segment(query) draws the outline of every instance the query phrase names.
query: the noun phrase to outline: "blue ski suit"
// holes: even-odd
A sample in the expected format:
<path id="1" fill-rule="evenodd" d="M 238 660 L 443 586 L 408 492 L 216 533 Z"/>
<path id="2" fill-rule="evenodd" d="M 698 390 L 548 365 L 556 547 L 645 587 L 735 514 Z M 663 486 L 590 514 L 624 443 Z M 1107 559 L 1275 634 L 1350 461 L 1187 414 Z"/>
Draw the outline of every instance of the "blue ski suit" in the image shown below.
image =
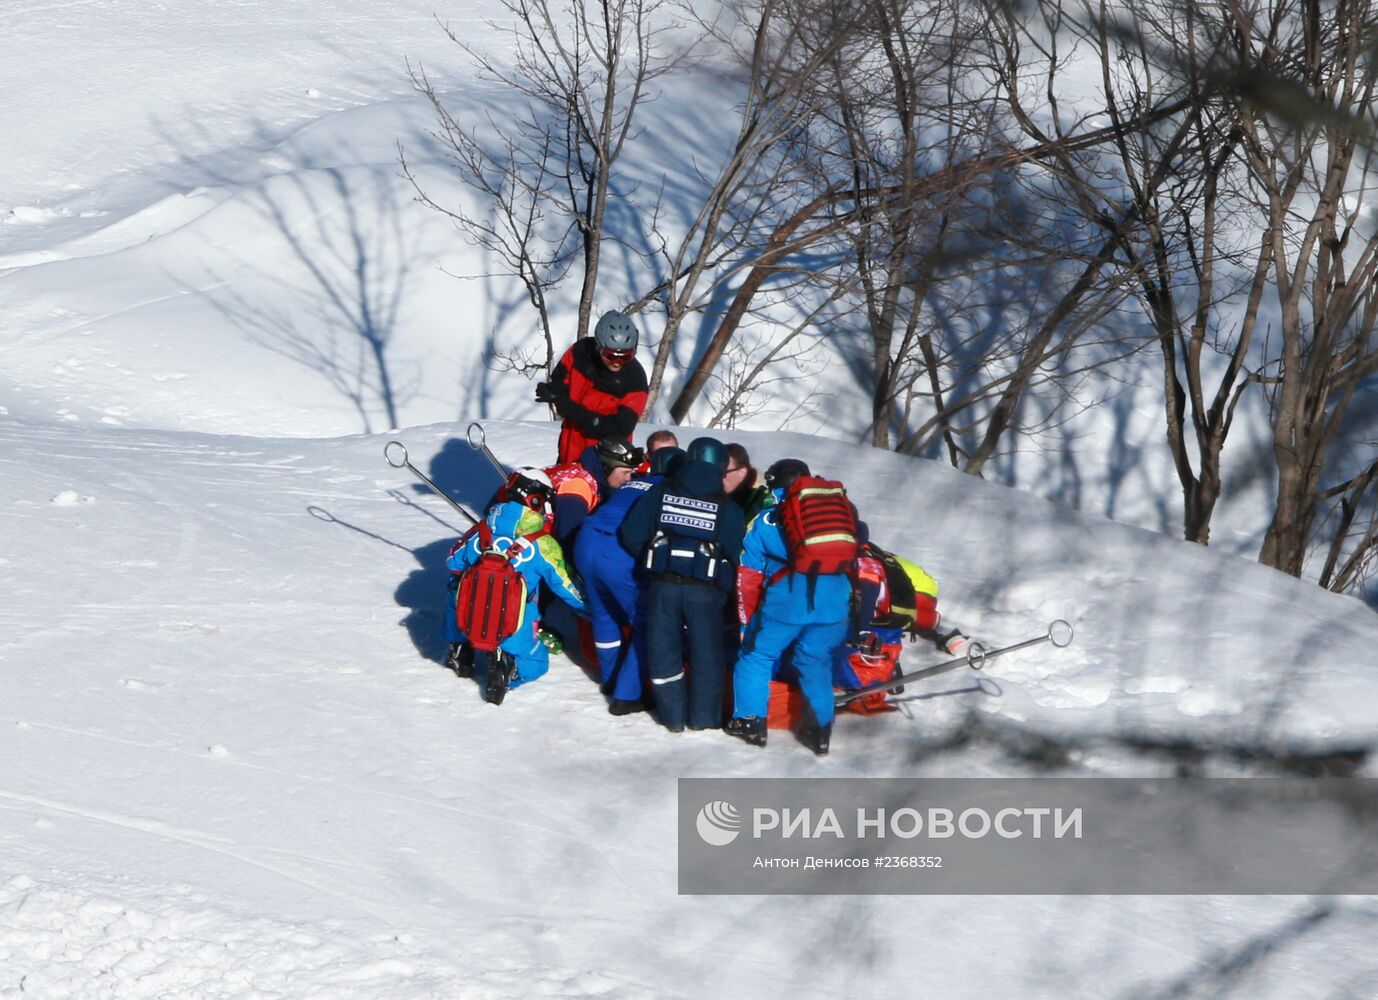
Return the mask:
<path id="1" fill-rule="evenodd" d="M 777 521 L 778 507 L 769 508 L 753 519 L 745 535 L 739 578 L 739 612 L 746 628 L 733 676 L 734 717 L 766 718 L 769 700 L 769 681 L 792 646 L 792 665 L 812 714 L 819 725 L 829 725 L 835 712 L 832 679 L 834 656 L 848 638 L 852 581 L 846 573 L 815 576 L 810 600 L 810 581 L 806 575 L 790 573 L 771 583 L 771 578 L 787 564 L 788 552 L 783 532 Z M 752 587 L 760 596 L 759 606 L 753 607 L 743 597 Z M 783 490 L 775 490 L 777 505 L 783 498 Z"/>
<path id="2" fill-rule="evenodd" d="M 515 545 L 519 553 L 511 561 L 526 583 L 527 599 L 520 625 L 516 632 L 500 644 L 500 648 L 513 657 L 517 668 L 510 686 L 534 680 L 548 672 L 549 652 L 538 636 L 539 616 L 537 601 L 542 580 L 562 600 L 577 611 L 585 611 L 585 604 L 581 592 L 569 575 L 561 547 L 550 535 L 537 534 L 545 525 L 541 514 L 516 501 L 509 501 L 493 507 L 488 513 L 486 520 L 493 534 L 493 547 L 505 553 Z M 446 561 L 452 573 L 459 574 L 477 562 L 481 553 L 478 532 L 471 532 Z M 458 632 L 452 616 L 448 630 Z"/>
<path id="3" fill-rule="evenodd" d="M 583 583 L 590 614 L 594 641 L 602 683 L 614 682 L 613 698 L 634 702 L 643 696 L 642 673 L 645 660 L 644 580 L 636 560 L 618 544 L 617 534 L 632 506 L 661 481 L 659 475 L 635 479 L 619 488 L 590 515 L 583 520 L 574 548 L 574 563 Z M 624 629 L 630 629 L 632 641 L 624 643 Z"/>

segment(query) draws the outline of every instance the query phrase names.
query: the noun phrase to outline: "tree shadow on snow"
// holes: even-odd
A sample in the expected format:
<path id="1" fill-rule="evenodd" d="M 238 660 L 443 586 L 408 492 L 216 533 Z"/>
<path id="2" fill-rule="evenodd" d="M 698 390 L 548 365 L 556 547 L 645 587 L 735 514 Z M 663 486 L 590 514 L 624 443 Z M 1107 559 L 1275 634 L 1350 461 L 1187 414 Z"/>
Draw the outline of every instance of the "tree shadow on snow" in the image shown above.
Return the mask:
<path id="1" fill-rule="evenodd" d="M 421 483 L 411 484 L 409 492 L 393 491 L 394 498 L 448 530 L 443 537 L 412 550 L 418 565 L 399 585 L 394 595 L 397 604 L 409 611 L 401 622 L 417 651 L 423 658 L 437 662 L 443 661 L 447 646 L 443 634 L 444 617 L 448 612 L 447 585 L 451 574 L 445 562 L 455 542 L 469 526 L 458 513 L 446 508 L 446 518 L 432 511 L 443 502 Z M 462 438 L 454 437 L 447 440 L 430 460 L 424 473 L 439 489 L 475 514 L 485 509 L 488 500 L 501 483 L 490 464 Z"/>
<path id="2" fill-rule="evenodd" d="M 1271 981 L 1262 966 L 1292 945 L 1323 928 L 1341 911 L 1333 899 L 1319 898 L 1303 912 L 1290 917 L 1279 924 L 1232 947 L 1220 949 L 1202 960 L 1189 972 L 1156 988 L 1142 982 L 1125 991 L 1121 996 L 1155 1000 L 1189 1000 L 1224 996 L 1250 989 L 1249 979 L 1256 986 Z"/>

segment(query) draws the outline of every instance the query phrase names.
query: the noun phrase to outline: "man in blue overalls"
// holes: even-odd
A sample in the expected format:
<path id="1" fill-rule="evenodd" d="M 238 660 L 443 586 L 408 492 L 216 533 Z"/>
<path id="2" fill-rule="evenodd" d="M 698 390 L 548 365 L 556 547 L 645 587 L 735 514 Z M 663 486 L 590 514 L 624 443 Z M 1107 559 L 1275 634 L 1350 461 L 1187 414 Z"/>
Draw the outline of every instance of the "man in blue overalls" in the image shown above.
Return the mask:
<path id="1" fill-rule="evenodd" d="M 684 465 L 634 505 L 619 532 L 624 549 L 642 561 L 648 577 L 647 614 L 648 667 L 660 721 L 671 731 L 715 728 L 721 725 L 725 663 L 722 626 L 725 602 L 732 587 L 745 529 L 742 511 L 723 491 L 723 475 L 729 459 L 725 444 L 706 436 L 690 442 Z M 689 672 L 684 667 L 685 638 L 688 642 Z"/>

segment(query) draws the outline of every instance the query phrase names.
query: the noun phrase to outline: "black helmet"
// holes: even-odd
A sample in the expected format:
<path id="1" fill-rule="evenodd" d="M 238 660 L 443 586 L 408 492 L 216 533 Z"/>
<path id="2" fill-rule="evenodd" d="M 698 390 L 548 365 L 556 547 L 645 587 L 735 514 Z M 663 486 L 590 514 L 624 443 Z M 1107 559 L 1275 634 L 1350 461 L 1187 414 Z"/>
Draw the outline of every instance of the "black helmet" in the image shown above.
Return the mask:
<path id="1" fill-rule="evenodd" d="M 594 337 L 599 350 L 624 351 L 635 350 L 638 344 L 638 334 L 636 328 L 630 319 L 621 312 L 614 310 L 602 315 L 595 326 Z"/>
<path id="2" fill-rule="evenodd" d="M 672 475 L 683 463 L 686 457 L 686 453 L 683 449 L 673 446 L 664 446 L 649 454 L 650 470 L 653 475 L 665 476 Z"/>
<path id="3" fill-rule="evenodd" d="M 549 506 L 554 496 L 554 489 L 549 477 L 543 470 L 532 467 L 524 467 L 513 471 L 509 476 L 505 486 L 507 498 L 520 502 L 533 509 L 541 510 Z"/>
<path id="4" fill-rule="evenodd" d="M 689 445 L 687 451 L 687 461 L 701 461 L 718 466 L 720 471 L 724 471 L 729 463 L 727 447 L 719 440 L 709 437 L 701 437 L 693 440 Z"/>
<path id="5" fill-rule="evenodd" d="M 765 474 L 765 481 L 767 486 L 772 489 L 787 489 L 798 477 L 811 475 L 808 465 L 800 459 L 786 458 L 777 461 L 768 468 Z"/>
<path id="6" fill-rule="evenodd" d="M 641 465 L 644 458 L 642 451 L 624 438 L 606 437 L 599 441 L 597 447 L 597 456 L 605 474 L 617 468 L 629 468 L 634 469 Z"/>

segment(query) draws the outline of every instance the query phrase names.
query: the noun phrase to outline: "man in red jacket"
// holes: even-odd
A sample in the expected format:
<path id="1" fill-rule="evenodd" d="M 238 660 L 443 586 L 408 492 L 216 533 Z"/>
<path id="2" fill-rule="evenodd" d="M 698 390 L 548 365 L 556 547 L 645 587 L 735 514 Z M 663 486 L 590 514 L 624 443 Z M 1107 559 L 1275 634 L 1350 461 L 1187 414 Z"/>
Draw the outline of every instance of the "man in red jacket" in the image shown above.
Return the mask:
<path id="1" fill-rule="evenodd" d="M 563 420 L 559 443 L 558 463 L 576 462 L 585 449 L 608 437 L 630 438 L 646 405 L 648 390 L 647 375 L 635 356 L 638 339 L 637 330 L 628 317 L 617 311 L 609 311 L 598 320 L 593 337 L 579 340 L 562 357 L 549 382 L 538 383 L 535 400 L 551 404 Z"/>

